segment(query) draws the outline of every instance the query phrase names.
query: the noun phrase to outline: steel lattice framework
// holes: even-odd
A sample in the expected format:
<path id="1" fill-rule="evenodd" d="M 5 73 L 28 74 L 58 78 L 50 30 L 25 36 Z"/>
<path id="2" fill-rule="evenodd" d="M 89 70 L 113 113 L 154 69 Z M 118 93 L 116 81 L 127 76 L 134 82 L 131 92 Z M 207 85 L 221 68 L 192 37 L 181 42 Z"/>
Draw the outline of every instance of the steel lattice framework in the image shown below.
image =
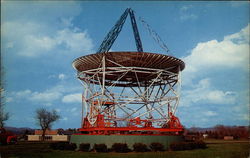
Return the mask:
<path id="1" fill-rule="evenodd" d="M 73 66 L 78 72 L 77 76 L 84 87 L 83 100 L 83 119 L 81 131 L 91 134 L 111 134 L 124 132 L 128 134 L 135 131 L 146 134 L 152 134 L 153 131 L 156 134 L 167 134 L 175 132 L 181 132 L 183 128 L 178 118 L 174 116 L 178 105 L 180 94 L 180 73 L 185 67 L 184 62 L 177 58 L 165 55 L 152 53 L 140 52 L 108 52 L 89 55 L 78 58 L 73 62 Z"/>

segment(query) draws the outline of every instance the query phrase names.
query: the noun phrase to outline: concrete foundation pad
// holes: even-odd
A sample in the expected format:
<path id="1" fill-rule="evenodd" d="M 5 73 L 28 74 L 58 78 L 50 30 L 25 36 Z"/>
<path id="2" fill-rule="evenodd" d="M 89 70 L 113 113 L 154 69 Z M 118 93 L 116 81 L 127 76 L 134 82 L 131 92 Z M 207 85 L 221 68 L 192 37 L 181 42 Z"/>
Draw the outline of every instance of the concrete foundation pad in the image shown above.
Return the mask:
<path id="1" fill-rule="evenodd" d="M 173 142 L 179 142 L 184 140 L 183 136 L 174 136 L 156 135 L 72 135 L 70 141 L 72 143 L 76 143 L 79 148 L 79 144 L 84 143 L 89 143 L 91 147 L 92 148 L 94 144 L 106 144 L 108 148 L 111 148 L 114 143 L 126 143 L 130 149 L 133 149 L 133 144 L 136 143 L 143 143 L 149 146 L 151 143 L 155 142 L 163 144 L 165 149 L 168 149 L 170 144 Z"/>

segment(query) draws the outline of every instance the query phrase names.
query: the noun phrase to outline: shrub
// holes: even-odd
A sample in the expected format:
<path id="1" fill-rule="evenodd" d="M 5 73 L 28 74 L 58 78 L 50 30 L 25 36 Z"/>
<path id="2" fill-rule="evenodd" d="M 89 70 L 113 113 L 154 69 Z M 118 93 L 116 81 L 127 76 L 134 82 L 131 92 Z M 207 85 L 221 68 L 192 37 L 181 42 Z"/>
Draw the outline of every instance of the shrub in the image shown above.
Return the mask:
<path id="1" fill-rule="evenodd" d="M 52 149 L 55 150 L 57 149 L 57 144 L 59 143 L 52 143 L 48 146 Z"/>
<path id="2" fill-rule="evenodd" d="M 199 148 L 203 149 L 207 148 L 206 143 L 203 141 L 201 140 L 196 142 L 197 148 Z"/>
<path id="3" fill-rule="evenodd" d="M 50 144 L 50 148 L 52 148 L 54 150 L 75 150 L 77 147 L 75 143 L 70 143 L 69 145 L 69 142 L 55 142 L 57 143 L 52 143 Z"/>
<path id="4" fill-rule="evenodd" d="M 90 144 L 88 143 L 81 143 L 79 146 L 79 150 L 81 151 L 85 151 L 85 152 L 89 151 L 90 147 Z"/>
<path id="5" fill-rule="evenodd" d="M 194 142 L 175 142 L 170 144 L 170 149 L 176 151 L 185 150 L 200 149 L 204 149 L 206 148 L 206 144 L 202 141 L 196 141 Z"/>
<path id="6" fill-rule="evenodd" d="M 149 146 L 152 151 L 164 151 L 164 145 L 160 143 L 154 142 L 155 143 L 151 143 L 150 146 Z"/>
<path id="7" fill-rule="evenodd" d="M 67 143 L 68 145 L 68 142 L 67 142 L 58 142 L 57 145 L 56 149 L 59 150 L 64 150 Z"/>
<path id="8" fill-rule="evenodd" d="M 64 149 L 67 150 L 75 150 L 77 147 L 75 143 L 71 143 L 69 144 L 65 144 Z"/>
<path id="9" fill-rule="evenodd" d="M 191 150 L 196 149 L 196 145 L 197 146 L 195 142 L 184 142 L 184 150 Z"/>
<path id="10" fill-rule="evenodd" d="M 148 151 L 147 145 L 142 143 L 135 143 L 133 146 L 134 151 L 139 152 L 144 152 Z"/>
<path id="11" fill-rule="evenodd" d="M 182 147 L 183 147 L 182 143 L 184 142 L 178 142 L 180 143 L 174 142 L 170 144 L 170 149 L 174 151 L 184 150 L 183 149 Z"/>
<path id="12" fill-rule="evenodd" d="M 107 148 L 106 144 L 94 144 L 94 145 L 93 149 L 98 152 L 107 152 Z"/>
<path id="13" fill-rule="evenodd" d="M 129 152 L 130 151 L 126 143 L 114 143 L 112 146 L 112 151 L 123 153 Z"/>

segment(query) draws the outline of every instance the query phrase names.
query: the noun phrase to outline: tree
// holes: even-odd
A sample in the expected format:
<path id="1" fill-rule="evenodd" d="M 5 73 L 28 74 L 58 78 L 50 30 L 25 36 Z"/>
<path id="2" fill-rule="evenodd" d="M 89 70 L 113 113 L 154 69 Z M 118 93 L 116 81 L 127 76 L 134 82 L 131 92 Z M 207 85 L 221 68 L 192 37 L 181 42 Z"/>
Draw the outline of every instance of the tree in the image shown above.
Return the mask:
<path id="1" fill-rule="evenodd" d="M 3 68 L 1 60 L 0 61 L 0 65 L 1 65 L 0 69 L 1 73 L 0 71 L 1 75 L 0 82 L 0 128 L 3 128 L 4 126 L 4 122 L 8 120 L 9 118 L 9 113 L 5 112 L 4 111 L 5 100 L 4 95 L 4 81 L 3 77 L 4 75 Z"/>
<path id="2" fill-rule="evenodd" d="M 4 122 L 8 120 L 9 118 L 9 113 L 5 113 L 3 107 L 2 103 L 1 102 L 0 109 L 0 128 L 3 128 L 4 126 Z"/>
<path id="3" fill-rule="evenodd" d="M 55 110 L 49 111 L 44 108 L 40 108 L 36 110 L 36 114 L 35 119 L 37 120 L 37 124 L 41 127 L 42 131 L 42 138 L 43 142 L 45 138 L 45 134 L 46 130 L 51 129 L 52 125 L 53 122 L 57 121 L 60 117 L 56 111 Z"/>
<path id="4" fill-rule="evenodd" d="M 8 120 L 9 118 L 9 113 L 4 112 L 4 104 L 2 95 L 1 93 L 1 97 L 0 110 L 0 128 L 3 128 L 4 126 L 4 122 Z M 2 94 L 2 90 L 1 88 L 1 92 Z"/>

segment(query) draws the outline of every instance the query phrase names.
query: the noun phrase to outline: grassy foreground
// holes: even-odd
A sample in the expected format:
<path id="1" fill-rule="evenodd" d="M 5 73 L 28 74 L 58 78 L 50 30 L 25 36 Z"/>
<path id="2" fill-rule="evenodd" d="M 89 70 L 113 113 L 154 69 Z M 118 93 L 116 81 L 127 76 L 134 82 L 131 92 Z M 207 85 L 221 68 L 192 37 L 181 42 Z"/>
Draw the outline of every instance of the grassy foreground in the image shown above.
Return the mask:
<path id="1" fill-rule="evenodd" d="M 249 158 L 249 151 L 250 145 L 248 141 L 208 141 L 207 149 L 192 150 L 182 151 L 174 151 L 156 152 L 134 153 L 136 152 L 124 153 L 99 153 L 89 152 L 67 151 L 51 150 L 49 147 L 49 143 L 27 142 L 20 142 L 16 145 L 0 146 L 1 158 L 52 158 L 50 157 L 57 158 Z"/>

